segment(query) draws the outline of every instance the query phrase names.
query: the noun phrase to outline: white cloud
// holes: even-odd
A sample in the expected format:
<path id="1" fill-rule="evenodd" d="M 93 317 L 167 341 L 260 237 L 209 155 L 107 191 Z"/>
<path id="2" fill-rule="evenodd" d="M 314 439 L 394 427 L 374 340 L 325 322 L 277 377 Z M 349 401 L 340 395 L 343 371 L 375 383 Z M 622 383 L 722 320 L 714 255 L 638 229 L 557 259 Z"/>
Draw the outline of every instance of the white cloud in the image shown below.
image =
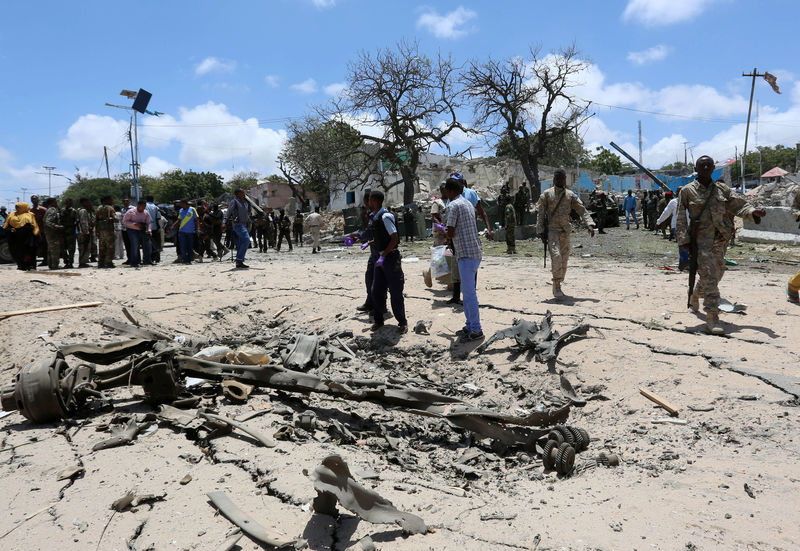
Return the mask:
<path id="1" fill-rule="evenodd" d="M 336 0 L 311 0 L 314 6 L 320 9 L 323 9 L 333 7 L 336 5 Z"/>
<path id="2" fill-rule="evenodd" d="M 236 67 L 236 62 L 231 60 L 226 60 L 211 56 L 213 57 L 207 57 L 195 66 L 195 75 L 200 76 L 212 73 L 229 73 L 234 71 Z"/>
<path id="3" fill-rule="evenodd" d="M 140 163 L 140 169 L 142 175 L 159 176 L 163 173 L 179 167 L 172 163 L 154 156 L 148 156 L 147 159 Z"/>
<path id="4" fill-rule="evenodd" d="M 665 59 L 670 52 L 670 48 L 665 45 L 661 44 L 641 51 L 633 52 L 628 52 L 627 59 L 634 64 L 640 66 L 648 63 Z"/>
<path id="5" fill-rule="evenodd" d="M 279 78 L 277 75 L 273 75 L 269 74 L 271 75 L 266 75 L 264 78 L 265 83 L 271 88 L 277 88 L 279 85 Z"/>
<path id="6" fill-rule="evenodd" d="M 347 88 L 345 83 L 340 82 L 338 83 L 333 83 L 328 85 L 323 88 L 323 90 L 327 95 L 339 97 Z"/>
<path id="7" fill-rule="evenodd" d="M 285 139 L 285 131 L 260 127 L 257 118 L 242 119 L 230 113 L 224 104 L 209 102 L 190 109 L 180 108 L 178 118 L 167 115 L 139 127 L 140 143 L 148 147 L 166 147 L 177 142 L 180 147 L 179 160 L 185 169 L 210 170 L 220 163 L 236 159 L 245 159 L 255 167 L 265 170 L 271 170 L 275 168 L 276 159 Z"/>
<path id="8" fill-rule="evenodd" d="M 102 155 L 104 146 L 113 146 L 126 139 L 129 124 L 128 120 L 117 120 L 110 116 L 103 116 L 92 114 L 82 116 L 68 128 L 66 137 L 59 142 L 59 148 L 61 157 L 72 160 L 97 159 Z"/>
<path id="9" fill-rule="evenodd" d="M 686 21 L 701 14 L 712 4 L 719 0 L 629 0 L 622 16 L 625 21 L 631 21 L 650 26 L 668 25 Z"/>
<path id="10" fill-rule="evenodd" d="M 302 82 L 294 84 L 290 86 L 291 89 L 299 92 L 305 94 L 311 94 L 317 92 L 318 88 L 316 81 L 312 78 L 309 78 Z"/>
<path id="11" fill-rule="evenodd" d="M 422 28 L 427 30 L 438 38 L 445 38 L 452 39 L 460 37 L 466 34 L 467 30 L 462 26 L 477 17 L 477 12 L 460 6 L 454 10 L 441 16 L 436 10 L 431 9 L 421 14 L 417 21 L 417 28 Z"/>

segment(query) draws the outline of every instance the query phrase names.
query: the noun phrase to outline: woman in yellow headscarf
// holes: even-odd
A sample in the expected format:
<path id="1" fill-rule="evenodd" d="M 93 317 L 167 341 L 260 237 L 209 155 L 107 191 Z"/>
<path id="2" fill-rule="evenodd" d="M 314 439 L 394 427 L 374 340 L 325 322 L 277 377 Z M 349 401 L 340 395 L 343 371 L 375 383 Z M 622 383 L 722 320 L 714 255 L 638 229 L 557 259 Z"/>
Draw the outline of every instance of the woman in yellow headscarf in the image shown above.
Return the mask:
<path id="1" fill-rule="evenodd" d="M 17 263 L 19 270 L 36 270 L 36 237 L 40 232 L 34 216 L 30 211 L 30 206 L 25 202 L 18 202 L 15 206 L 15 211 L 8 216 L 3 227 L 9 232 L 9 243 L 12 256 Z"/>

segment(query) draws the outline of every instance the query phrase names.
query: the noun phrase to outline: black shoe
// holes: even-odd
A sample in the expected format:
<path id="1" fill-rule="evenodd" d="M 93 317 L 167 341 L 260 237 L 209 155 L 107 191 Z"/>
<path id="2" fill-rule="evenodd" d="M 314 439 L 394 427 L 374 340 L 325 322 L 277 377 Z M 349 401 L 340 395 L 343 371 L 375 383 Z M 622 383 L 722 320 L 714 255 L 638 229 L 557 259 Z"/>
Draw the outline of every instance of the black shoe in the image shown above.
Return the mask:
<path id="1" fill-rule="evenodd" d="M 469 330 L 465 327 L 461 329 L 456 331 L 455 334 L 458 337 L 464 337 L 468 335 L 469 334 Z"/>
<path id="2" fill-rule="evenodd" d="M 378 330 L 384 326 L 384 324 L 383 322 L 377 323 L 379 322 L 375 322 L 370 328 L 370 331 L 374 331 L 373 332 Z"/>
<path id="3" fill-rule="evenodd" d="M 480 339 L 484 338 L 484 334 L 482 331 L 474 332 L 471 331 L 466 335 L 465 340 L 470 341 L 480 340 Z"/>
<path id="4" fill-rule="evenodd" d="M 242 262 L 237 262 L 236 264 L 236 268 L 239 269 L 247 269 L 250 267 Z"/>
<path id="5" fill-rule="evenodd" d="M 606 232 L 602 229 L 597 231 L 599 232 L 597 233 L 602 234 L 606 234 Z"/>
<path id="6" fill-rule="evenodd" d="M 369 312 L 373 310 L 375 308 L 371 305 L 367 305 L 366 303 L 356 308 L 357 311 L 362 312 Z"/>
<path id="7" fill-rule="evenodd" d="M 462 302 L 458 297 L 453 297 L 447 301 L 445 302 L 448 304 L 455 304 L 459 305 L 463 303 Z"/>

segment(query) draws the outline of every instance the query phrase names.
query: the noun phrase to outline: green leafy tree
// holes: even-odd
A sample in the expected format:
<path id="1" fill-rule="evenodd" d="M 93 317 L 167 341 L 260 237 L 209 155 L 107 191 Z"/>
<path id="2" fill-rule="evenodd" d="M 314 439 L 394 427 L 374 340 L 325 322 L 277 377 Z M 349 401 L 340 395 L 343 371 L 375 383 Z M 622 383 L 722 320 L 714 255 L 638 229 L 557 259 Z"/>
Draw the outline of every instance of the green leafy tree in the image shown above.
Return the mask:
<path id="1" fill-rule="evenodd" d="M 121 175 L 111 179 L 107 178 L 88 178 L 78 173 L 76 173 L 71 184 L 66 188 L 60 196 L 60 203 L 66 198 L 72 198 L 76 204 L 79 199 L 83 197 L 90 199 L 94 205 L 99 205 L 101 197 L 108 194 L 112 195 L 118 204 L 123 197 L 130 197 L 130 188 L 132 181 L 128 175 Z"/>
<path id="2" fill-rule="evenodd" d="M 584 149 L 583 141 L 574 133 L 568 132 L 553 137 L 545 146 L 544 156 L 539 159 L 539 163 L 546 166 L 557 167 L 574 166 L 579 160 L 582 167 L 589 160 L 590 156 L 588 151 Z M 519 160 L 510 137 L 507 135 L 500 138 L 496 145 L 496 157 L 510 157 Z"/>
<path id="3" fill-rule="evenodd" d="M 619 156 L 604 147 L 600 146 L 596 148 L 596 154 L 592 156 L 587 166 L 586 167 L 601 173 L 612 175 L 621 173 L 624 169 L 624 167 Z"/>
<path id="4" fill-rule="evenodd" d="M 260 176 L 258 172 L 250 171 L 243 171 L 236 174 L 229 180 L 225 186 L 228 192 L 232 193 L 237 189 L 247 190 L 257 185 Z"/>
<path id="5" fill-rule="evenodd" d="M 176 169 L 162 174 L 160 178 L 152 182 L 150 191 L 159 202 L 171 202 L 181 199 L 217 198 L 227 191 L 222 178 L 213 172 L 203 172 L 199 173 L 191 171 L 187 172 Z"/>
<path id="6" fill-rule="evenodd" d="M 745 174 L 747 178 L 751 179 L 759 178 L 761 174 L 773 168 L 778 167 L 790 172 L 794 172 L 797 156 L 797 152 L 796 148 L 779 145 L 773 146 L 760 146 L 754 151 L 748 153 L 745 157 Z M 738 161 L 731 165 L 731 177 L 732 181 L 736 182 L 740 179 L 741 171 L 741 165 Z"/>

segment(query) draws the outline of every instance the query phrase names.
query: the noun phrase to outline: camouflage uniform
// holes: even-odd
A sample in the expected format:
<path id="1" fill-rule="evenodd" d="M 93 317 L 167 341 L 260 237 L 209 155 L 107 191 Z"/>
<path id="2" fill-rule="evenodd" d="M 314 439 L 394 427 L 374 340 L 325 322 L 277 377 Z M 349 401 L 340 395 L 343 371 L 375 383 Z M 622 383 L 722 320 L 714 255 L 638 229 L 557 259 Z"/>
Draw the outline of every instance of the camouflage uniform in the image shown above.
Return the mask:
<path id="1" fill-rule="evenodd" d="M 115 252 L 115 244 L 114 225 L 116 213 L 112 205 L 101 205 L 96 212 L 96 228 L 99 252 L 98 257 L 98 267 L 114 267 L 113 261 Z"/>
<path id="2" fill-rule="evenodd" d="M 514 199 L 514 205 L 518 223 L 524 226 L 524 216 L 528 209 L 528 205 L 530 200 L 530 196 L 527 184 L 522 184 Z"/>
<path id="3" fill-rule="evenodd" d="M 688 246 L 691 240 L 686 213 L 687 208 L 697 236 L 697 273 L 699 277 L 692 300 L 694 304 L 699 304 L 699 297 L 704 297 L 704 311 L 718 315 L 720 296 L 718 285 L 725 271 L 724 255 L 734 230 L 733 216 L 738 216 L 755 222 L 752 213 L 757 209 L 750 205 L 744 197 L 734 193 L 723 183 L 716 182 L 705 186 L 696 180 L 683 188 L 678 199 L 678 212 L 676 222 L 678 246 Z M 707 200 L 708 204 L 703 210 Z"/>
<path id="4" fill-rule="evenodd" d="M 61 211 L 60 216 L 61 224 L 63 227 L 62 233 L 64 242 L 63 249 L 63 256 L 66 268 L 73 268 L 76 245 L 76 229 L 78 212 L 72 207 L 64 207 Z"/>
<path id="5" fill-rule="evenodd" d="M 506 235 L 507 253 L 510 254 L 516 253 L 515 244 L 516 215 L 513 206 L 510 204 L 506 204 L 505 209 L 505 229 Z"/>
<path id="6" fill-rule="evenodd" d="M 88 265 L 92 251 L 95 232 L 95 224 L 96 222 L 95 215 L 92 209 L 81 208 L 78 212 L 78 227 L 79 267 Z"/>
<path id="7" fill-rule="evenodd" d="M 47 259 L 49 269 L 58 269 L 62 252 L 63 232 L 63 227 L 60 223 L 59 211 L 57 207 L 51 207 L 47 208 L 44 218 L 44 230 L 47 248 Z"/>
<path id="8" fill-rule="evenodd" d="M 537 234 L 542 235 L 544 231 L 544 219 L 548 217 L 548 251 L 550 255 L 554 290 L 560 289 L 560 284 L 564 279 L 570 253 L 570 214 L 573 209 L 583 220 L 587 227 L 594 229 L 595 225 L 590 215 L 576 194 L 569 190 L 553 186 L 542 193 L 537 204 Z"/>
<path id="9" fill-rule="evenodd" d="M 501 187 L 500 193 L 498 199 L 498 206 L 500 212 L 505 213 L 506 206 L 510 204 L 511 202 L 509 185 L 507 181 Z M 501 224 L 505 224 L 504 220 L 501 220 Z"/>

